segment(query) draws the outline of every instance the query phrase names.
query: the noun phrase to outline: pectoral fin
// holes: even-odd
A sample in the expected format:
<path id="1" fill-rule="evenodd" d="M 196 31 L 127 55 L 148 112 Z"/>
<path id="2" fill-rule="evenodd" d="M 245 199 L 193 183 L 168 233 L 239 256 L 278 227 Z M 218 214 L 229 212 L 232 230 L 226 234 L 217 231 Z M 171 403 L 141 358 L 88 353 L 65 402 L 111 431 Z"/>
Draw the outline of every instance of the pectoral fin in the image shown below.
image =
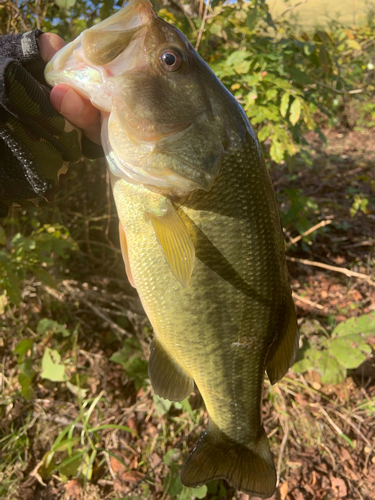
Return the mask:
<path id="1" fill-rule="evenodd" d="M 161 345 L 158 340 L 154 339 L 151 345 L 151 352 L 148 370 L 151 383 L 156 394 L 161 397 L 173 401 L 180 401 L 189 396 L 194 389 L 194 382 L 192 378 L 188 376 L 178 364 L 172 359 Z"/>
<path id="2" fill-rule="evenodd" d="M 267 361 L 266 368 L 271 384 L 274 384 L 284 376 L 294 361 L 299 345 L 299 337 L 296 317 L 294 304 L 291 295 L 288 297 L 288 305 L 286 306 L 285 323 L 284 329 L 279 341 L 271 350 L 268 356 Z"/>
<path id="3" fill-rule="evenodd" d="M 195 254 L 194 246 L 189 234 L 186 226 L 178 213 L 170 201 L 166 200 L 160 214 L 150 213 L 149 215 L 158 241 L 164 254 L 166 260 L 173 274 L 183 287 L 187 287 L 192 274 L 194 264 Z"/>
<path id="4" fill-rule="evenodd" d="M 119 228 L 120 242 L 123 259 L 124 260 L 126 273 L 130 284 L 135 288 L 136 288 L 132 274 L 130 266 L 128 251 L 127 243 L 126 238 L 125 231 L 123 227 L 121 222 L 119 222 Z"/>

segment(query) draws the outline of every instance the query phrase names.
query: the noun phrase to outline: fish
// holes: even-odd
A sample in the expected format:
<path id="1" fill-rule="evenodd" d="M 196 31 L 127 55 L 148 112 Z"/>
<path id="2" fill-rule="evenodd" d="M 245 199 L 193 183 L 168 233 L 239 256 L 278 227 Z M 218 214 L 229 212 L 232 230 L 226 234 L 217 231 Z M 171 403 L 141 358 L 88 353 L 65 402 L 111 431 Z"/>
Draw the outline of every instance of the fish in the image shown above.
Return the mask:
<path id="1" fill-rule="evenodd" d="M 129 281 L 136 289 L 154 331 L 149 362 L 149 378 L 156 394 L 172 401 L 184 400 L 198 387 L 209 416 L 209 424 L 182 468 L 181 479 L 185 486 L 196 487 L 215 479 L 224 479 L 239 490 L 265 498 L 272 496 L 276 487 L 276 471 L 262 419 L 262 395 L 265 371 L 272 385 L 283 377 L 294 360 L 298 346 L 298 329 L 286 265 L 284 239 L 276 197 L 258 140 L 242 108 L 180 31 L 159 17 L 148 0 L 134 0 L 112 16 L 87 30 L 57 53 L 46 67 L 45 76 L 50 85 L 67 83 L 99 109 L 102 117 L 102 139 L 118 214 L 121 248 Z"/>

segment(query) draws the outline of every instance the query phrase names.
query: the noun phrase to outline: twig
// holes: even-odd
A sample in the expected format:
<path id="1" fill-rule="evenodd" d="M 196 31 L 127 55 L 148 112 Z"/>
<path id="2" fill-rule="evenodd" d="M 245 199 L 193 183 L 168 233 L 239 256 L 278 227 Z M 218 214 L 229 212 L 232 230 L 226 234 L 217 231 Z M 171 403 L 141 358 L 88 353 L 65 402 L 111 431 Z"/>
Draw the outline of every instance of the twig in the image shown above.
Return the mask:
<path id="1" fill-rule="evenodd" d="M 368 275 L 361 273 L 351 271 L 345 268 L 333 266 L 318 262 L 305 259 L 302 259 L 286 256 L 286 259 L 292 262 L 295 262 L 311 266 L 322 268 L 333 271 L 341 273 L 349 277 L 355 277 L 367 281 L 371 286 L 375 286 L 375 282 Z"/>
<path id="2" fill-rule="evenodd" d="M 300 235 L 296 237 L 291 239 L 287 246 L 293 245 L 297 242 L 299 241 L 306 236 L 310 234 L 318 229 L 326 226 L 332 223 L 334 221 L 330 220 L 323 220 Z"/>
<path id="3" fill-rule="evenodd" d="M 337 434 L 341 436 L 345 436 L 344 432 L 340 429 L 330 417 L 327 412 L 324 408 L 320 408 L 320 410 L 325 416 L 327 420 L 337 433 Z"/>
<path id="4" fill-rule="evenodd" d="M 280 447 L 278 459 L 277 470 L 277 484 L 278 486 L 280 482 L 281 468 L 282 460 L 288 438 L 289 432 L 288 417 L 284 418 L 284 423 L 283 427 L 284 433 Z"/>
<path id="5" fill-rule="evenodd" d="M 207 17 L 207 15 L 211 0 L 206 0 L 205 8 L 201 25 L 198 35 L 197 40 L 195 47 L 195 50 L 198 50 L 204 30 Z"/>
<path id="6" fill-rule="evenodd" d="M 355 89 L 347 91 L 341 91 L 334 88 L 328 85 L 318 81 L 310 77 L 313 81 L 314 83 L 330 90 L 335 93 L 344 95 L 349 94 L 356 94 L 360 93 L 365 92 L 365 89 Z"/>
<path id="7" fill-rule="evenodd" d="M 328 311 L 328 309 L 321 305 L 317 303 L 303 297 L 302 297 L 294 292 L 292 292 L 292 295 L 295 299 L 305 303 L 311 306 L 320 310 L 323 310 Z"/>
<path id="8" fill-rule="evenodd" d="M 81 290 L 73 288 L 70 284 L 68 280 L 63 280 L 62 284 L 67 292 L 73 297 L 77 298 L 93 311 L 96 315 L 108 323 L 108 324 L 119 340 L 122 342 L 121 335 L 127 337 L 131 336 L 131 333 L 126 331 L 118 325 L 113 321 L 97 307 L 88 300 L 86 298 L 84 294 Z"/>
<path id="9" fill-rule="evenodd" d="M 372 444 L 360 430 L 352 421 L 351 419 L 344 415 L 340 412 L 336 410 L 333 410 L 336 415 L 342 419 L 352 427 L 355 431 L 370 448 L 372 445 Z"/>
<path id="10" fill-rule="evenodd" d="M 336 469 L 336 462 L 333 454 L 329 448 L 329 447 L 324 444 L 322 442 L 318 444 L 327 452 L 331 459 L 332 463 L 332 467 L 335 472 Z"/>
<path id="11" fill-rule="evenodd" d="M 281 13 L 278 17 L 282 17 L 288 12 L 293 10 L 299 6 L 307 2 L 309 0 L 303 0 L 298 3 L 289 7 Z"/>

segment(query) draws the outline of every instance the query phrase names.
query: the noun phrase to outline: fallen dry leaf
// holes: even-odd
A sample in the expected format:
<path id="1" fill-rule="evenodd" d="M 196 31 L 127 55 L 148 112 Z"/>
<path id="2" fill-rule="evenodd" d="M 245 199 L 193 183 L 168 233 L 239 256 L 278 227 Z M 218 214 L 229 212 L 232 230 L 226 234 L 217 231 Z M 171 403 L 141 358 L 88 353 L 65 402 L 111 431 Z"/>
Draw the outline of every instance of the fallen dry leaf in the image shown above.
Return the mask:
<path id="1" fill-rule="evenodd" d="M 114 456 L 110 456 L 110 462 L 113 472 L 117 474 L 121 474 L 127 470 L 126 466 L 119 460 L 115 457 Z M 122 460 L 125 464 L 129 463 L 129 459 L 121 452 L 117 450 L 112 450 L 113 453 L 118 456 L 118 458 Z"/>
<path id="2" fill-rule="evenodd" d="M 70 479 L 66 485 L 66 492 L 68 496 L 71 500 L 79 499 L 82 493 L 83 493 L 83 489 L 81 484 L 79 480 L 75 479 Z"/>
<path id="3" fill-rule="evenodd" d="M 127 482 L 134 483 L 139 481 L 143 479 L 144 478 L 144 474 L 141 473 L 133 470 L 134 471 L 129 471 L 122 473 L 120 477 L 119 476 L 119 480 L 123 482 Z"/>
<path id="4" fill-rule="evenodd" d="M 288 481 L 283 482 L 285 483 L 280 484 L 279 489 L 280 500 L 285 500 L 286 497 L 288 493 Z"/>
<path id="5" fill-rule="evenodd" d="M 336 498 L 345 498 L 347 495 L 347 487 L 345 481 L 342 479 L 331 476 L 330 481 L 331 479 L 331 485 L 334 492 L 335 492 Z"/>

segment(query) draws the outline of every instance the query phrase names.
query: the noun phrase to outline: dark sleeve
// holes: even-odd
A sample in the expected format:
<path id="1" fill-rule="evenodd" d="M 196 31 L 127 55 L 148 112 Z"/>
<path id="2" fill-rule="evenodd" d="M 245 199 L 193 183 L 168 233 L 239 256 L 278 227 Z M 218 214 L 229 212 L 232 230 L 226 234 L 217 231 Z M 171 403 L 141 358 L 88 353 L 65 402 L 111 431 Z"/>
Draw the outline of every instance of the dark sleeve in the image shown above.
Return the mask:
<path id="1" fill-rule="evenodd" d="M 6 206 L 14 202 L 21 203 L 38 198 L 50 198 L 62 174 L 66 173 L 69 163 L 79 162 L 82 153 L 89 158 L 95 158 L 103 156 L 102 148 L 82 136 L 81 132 L 61 116 L 52 106 L 49 99 L 49 89 L 44 79 L 45 64 L 39 53 L 38 38 L 42 33 L 39 29 L 23 34 L 0 36 L 0 204 L 0 218 L 6 211 Z"/>

